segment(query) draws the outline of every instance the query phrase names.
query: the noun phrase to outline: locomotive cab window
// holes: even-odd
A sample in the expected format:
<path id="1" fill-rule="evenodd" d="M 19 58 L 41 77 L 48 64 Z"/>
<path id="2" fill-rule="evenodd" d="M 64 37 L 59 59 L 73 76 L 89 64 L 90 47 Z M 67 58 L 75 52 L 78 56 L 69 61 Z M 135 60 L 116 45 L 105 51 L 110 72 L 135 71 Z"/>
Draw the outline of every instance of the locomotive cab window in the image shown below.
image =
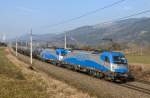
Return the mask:
<path id="1" fill-rule="evenodd" d="M 110 61 L 108 57 L 106 55 L 105 57 L 105 62 L 110 63 Z"/>
<path id="2" fill-rule="evenodd" d="M 125 56 L 114 56 L 113 59 L 115 64 L 127 64 L 127 60 L 126 60 Z"/>

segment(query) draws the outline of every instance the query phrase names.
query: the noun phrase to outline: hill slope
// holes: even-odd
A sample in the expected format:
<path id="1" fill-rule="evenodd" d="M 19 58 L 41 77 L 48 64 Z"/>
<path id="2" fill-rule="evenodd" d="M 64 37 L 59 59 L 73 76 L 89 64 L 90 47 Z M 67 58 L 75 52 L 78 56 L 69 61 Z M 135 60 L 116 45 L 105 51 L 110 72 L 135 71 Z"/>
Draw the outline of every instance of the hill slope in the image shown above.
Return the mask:
<path id="1" fill-rule="evenodd" d="M 100 25 L 102 24 L 91 26 L 86 26 L 82 27 L 69 31 L 68 37 L 68 41 L 69 40 L 71 41 L 72 39 L 79 43 L 91 45 L 99 45 L 103 43 L 104 41 L 101 40 L 104 38 L 110 38 L 114 40 L 116 42 L 121 43 L 125 43 L 136 44 L 141 45 L 148 46 L 150 41 L 150 18 L 142 18 L 138 19 L 130 19 L 118 21 L 108 24 Z M 63 39 L 63 34 L 62 36 L 61 34 L 59 39 Z"/>
<path id="2" fill-rule="evenodd" d="M 104 38 L 109 38 L 113 39 L 114 42 L 127 44 L 128 46 L 135 45 L 150 46 L 149 44 L 150 42 L 150 18 L 132 18 L 130 19 L 123 20 L 117 21 L 115 21 L 111 23 L 103 24 L 99 24 L 91 26 L 85 26 L 81 27 L 68 31 L 67 38 L 68 45 L 69 44 L 75 44 L 96 46 L 105 44 L 106 41 L 101 40 Z M 48 34 L 40 36 L 36 39 L 41 39 L 46 40 L 50 42 L 54 45 L 61 45 L 61 47 L 64 42 L 64 33 L 60 33 L 62 34 L 51 34 L 53 35 Z"/>

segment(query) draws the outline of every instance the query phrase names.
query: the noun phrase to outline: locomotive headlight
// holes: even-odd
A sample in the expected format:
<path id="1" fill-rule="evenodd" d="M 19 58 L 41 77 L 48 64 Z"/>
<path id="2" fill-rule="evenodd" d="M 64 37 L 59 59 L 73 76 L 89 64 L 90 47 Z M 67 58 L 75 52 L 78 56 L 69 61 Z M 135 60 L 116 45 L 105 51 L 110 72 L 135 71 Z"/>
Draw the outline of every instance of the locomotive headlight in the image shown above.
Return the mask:
<path id="1" fill-rule="evenodd" d="M 115 66 L 112 66 L 113 69 L 115 69 Z"/>
<path id="2" fill-rule="evenodd" d="M 114 70 L 118 67 L 117 66 L 116 64 L 111 64 L 111 70 L 114 71 L 116 71 Z"/>
<path id="3" fill-rule="evenodd" d="M 117 65 L 116 64 L 112 64 L 112 69 L 118 68 L 117 67 Z"/>

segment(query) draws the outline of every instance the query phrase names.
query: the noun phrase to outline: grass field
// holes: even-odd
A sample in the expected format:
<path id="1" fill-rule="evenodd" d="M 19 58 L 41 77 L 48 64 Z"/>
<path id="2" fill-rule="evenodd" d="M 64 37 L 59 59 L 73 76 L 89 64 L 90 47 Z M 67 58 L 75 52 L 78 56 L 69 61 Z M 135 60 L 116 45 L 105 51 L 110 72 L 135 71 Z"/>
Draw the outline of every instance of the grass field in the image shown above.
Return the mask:
<path id="1" fill-rule="evenodd" d="M 129 63 L 135 63 L 146 64 L 150 64 L 150 55 L 141 55 L 143 56 L 135 55 L 126 55 L 127 58 Z"/>
<path id="2" fill-rule="evenodd" d="M 29 76 L 24 75 L 19 68 L 10 62 L 6 57 L 4 50 L 4 48 L 0 48 L 0 98 L 48 98 L 48 96 L 46 92 L 46 87 L 42 86 L 39 84 L 40 80 L 38 81 L 34 80 L 36 79 L 28 78 L 30 79 L 26 78 Z M 30 77 L 32 77 L 31 75 Z"/>

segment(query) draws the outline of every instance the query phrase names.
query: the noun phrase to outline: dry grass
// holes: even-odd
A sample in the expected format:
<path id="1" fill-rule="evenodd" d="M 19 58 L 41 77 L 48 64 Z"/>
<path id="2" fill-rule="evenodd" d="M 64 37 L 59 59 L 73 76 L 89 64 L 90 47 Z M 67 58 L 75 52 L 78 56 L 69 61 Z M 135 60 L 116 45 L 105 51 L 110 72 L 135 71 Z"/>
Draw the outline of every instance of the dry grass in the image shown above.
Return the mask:
<path id="1" fill-rule="evenodd" d="M 17 71 L 21 74 L 20 75 L 18 73 L 15 75 L 19 75 L 19 76 L 19 80 L 15 78 L 16 79 L 11 79 L 4 76 L 0 78 L 0 81 L 4 83 L 0 84 L 0 87 L 4 89 L 1 89 L 0 92 L 0 98 L 2 97 L 3 98 L 95 98 L 97 97 L 92 97 L 88 95 L 90 94 L 84 93 L 74 88 L 65 83 L 52 78 L 47 75 L 46 74 L 39 71 L 35 71 L 28 69 L 28 65 L 20 61 L 10 54 L 8 50 L 6 50 L 7 54 L 7 58 L 4 59 L 4 60 L 8 58 L 11 61 L 12 62 L 9 62 L 7 59 L 6 61 L 10 63 L 10 64 L 11 66 L 13 61 L 15 67 L 14 71 L 19 70 Z M 1 49 L 0 52 L 1 53 L 3 53 Z"/>
<path id="2" fill-rule="evenodd" d="M 5 55 L 4 50 L 2 47 L 0 50 L 0 89 L 1 87 L 0 92 L 0 98 L 47 98 L 48 96 L 49 95 L 45 92 L 46 88 L 46 85 L 42 85 L 41 87 L 37 81 L 37 79 L 36 79 L 31 76 L 30 77 L 29 79 L 29 75 L 26 74 L 26 75 L 22 72 L 20 68 L 16 66 L 7 59 Z"/>
<path id="3" fill-rule="evenodd" d="M 128 58 L 129 63 L 136 63 L 145 64 L 149 64 L 150 66 L 150 55 L 141 55 L 143 56 L 137 55 L 127 55 L 127 60 Z"/>
<path id="4" fill-rule="evenodd" d="M 130 65 L 130 69 L 135 77 L 139 79 L 143 79 L 147 81 L 150 81 L 150 55 L 148 52 L 147 54 L 139 55 L 130 55 L 132 54 L 127 55 L 127 58 Z"/>
<path id="5" fill-rule="evenodd" d="M 129 64 L 130 70 L 135 78 L 140 79 L 147 80 L 145 81 L 150 81 L 150 65 L 140 64 L 131 64 L 130 66 Z"/>

